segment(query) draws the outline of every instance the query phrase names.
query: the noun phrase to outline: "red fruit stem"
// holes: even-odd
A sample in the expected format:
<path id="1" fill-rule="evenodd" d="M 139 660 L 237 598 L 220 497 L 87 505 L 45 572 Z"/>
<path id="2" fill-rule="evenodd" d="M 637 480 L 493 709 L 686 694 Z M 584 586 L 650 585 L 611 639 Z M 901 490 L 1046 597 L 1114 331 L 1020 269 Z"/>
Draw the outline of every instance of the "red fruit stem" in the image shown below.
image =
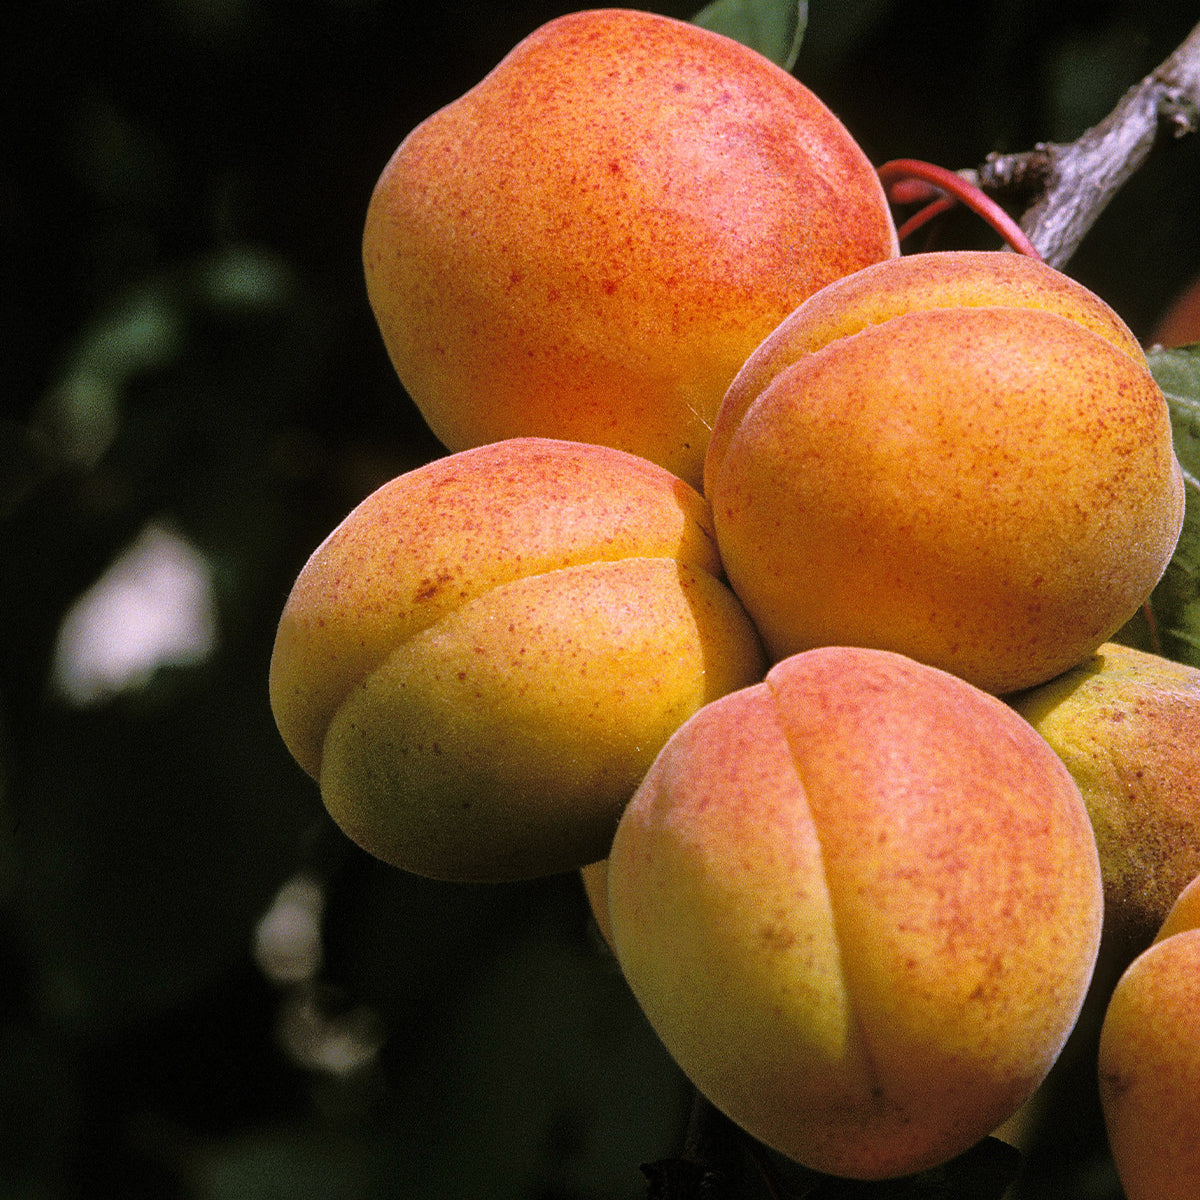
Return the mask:
<path id="1" fill-rule="evenodd" d="M 930 202 L 897 230 L 901 240 L 956 203 L 961 203 L 981 217 L 1000 234 L 1013 250 L 1039 260 L 1041 256 L 1015 220 L 1005 210 L 978 187 L 954 171 L 917 159 L 897 159 L 881 165 L 877 172 L 889 201 L 896 204 L 906 204 L 924 201 Z"/>
<path id="2" fill-rule="evenodd" d="M 898 240 L 902 242 L 919 229 L 942 213 L 952 208 L 957 202 L 956 198 L 940 193 L 937 198 L 928 203 L 916 213 L 903 222 L 897 229 Z"/>
<path id="3" fill-rule="evenodd" d="M 1148 598 L 1143 605 L 1142 611 L 1148 626 L 1151 648 L 1154 653 L 1160 655 L 1164 653 L 1156 617 L 1150 600 Z"/>

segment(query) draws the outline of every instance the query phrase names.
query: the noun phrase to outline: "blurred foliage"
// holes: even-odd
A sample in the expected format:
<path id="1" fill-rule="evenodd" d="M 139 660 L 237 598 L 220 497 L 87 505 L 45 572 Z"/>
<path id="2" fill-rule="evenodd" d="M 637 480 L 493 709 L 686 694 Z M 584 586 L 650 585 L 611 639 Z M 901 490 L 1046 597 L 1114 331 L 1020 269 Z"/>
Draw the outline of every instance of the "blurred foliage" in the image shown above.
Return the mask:
<path id="1" fill-rule="evenodd" d="M 528 31 L 571 6 L 455 0 L 417 8 L 371 0 L 49 0 L 7 7 L 0 47 L 6 153 L 0 163 L 5 399 L 0 415 L 0 1139 L 0 1200 L 469 1197 L 594 1200 L 644 1195 L 639 1165 L 673 1153 L 685 1114 L 686 1091 L 599 946 L 574 877 L 489 889 L 432 884 L 381 867 L 344 842 L 278 740 L 266 701 L 266 671 L 278 612 L 305 557 L 358 500 L 387 478 L 441 453 L 392 375 L 365 300 L 359 265 L 360 226 L 373 182 L 400 138 L 423 117 L 467 89 Z M 1172 49 L 1196 18 L 1191 0 L 908 4 L 893 0 L 817 0 L 794 70 L 840 114 L 875 160 L 914 155 L 955 167 L 1078 132 Z M 54 683 L 64 618 L 147 529 L 166 530 L 208 567 L 217 636 L 210 650 L 80 704 Z M 1200 138 L 1161 148 L 1105 215 L 1069 269 L 1144 332 L 1199 264 Z M 1117 1194 L 1099 1135 L 1085 1054 L 1067 1054 L 1046 1092 L 1054 1120 L 1029 1133 L 1020 1200 L 1112 1200 Z M 317 881 L 320 944 L 275 947 L 299 966 L 274 974 L 260 921 L 282 911 L 281 936 L 301 937 L 303 913 L 278 902 L 295 878 Z M 987 236 L 969 221 L 947 221 L 940 235 L 951 246 Z"/>

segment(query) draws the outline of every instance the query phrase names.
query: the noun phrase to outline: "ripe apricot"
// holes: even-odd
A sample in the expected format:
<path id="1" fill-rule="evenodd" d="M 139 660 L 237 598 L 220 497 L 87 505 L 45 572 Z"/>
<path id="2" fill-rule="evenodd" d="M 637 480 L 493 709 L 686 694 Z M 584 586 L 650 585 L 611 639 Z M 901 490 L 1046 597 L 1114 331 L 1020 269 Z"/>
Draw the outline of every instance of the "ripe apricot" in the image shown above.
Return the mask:
<path id="1" fill-rule="evenodd" d="M 1010 707 L 954 676 L 891 652 L 828 646 L 777 663 L 762 682 L 706 705 L 669 738 L 620 820 L 607 867 L 611 935 L 625 978 L 669 1051 L 707 1099 L 753 1135 L 806 1166 L 842 1176 L 883 1179 L 931 1167 L 967 1149 L 1013 1114 L 1044 1078 L 1077 1018 L 1095 963 L 1103 914 L 1096 844 L 1076 785 L 1052 750 Z"/>
<path id="2" fill-rule="evenodd" d="M 1106 936 L 1129 957 L 1149 946 L 1184 886 L 1200 871 L 1200 669 L 1118 643 L 1106 643 L 1075 668 L 1038 687 L 1006 698 L 1058 752 L 1079 786 L 1096 834 L 1105 886 Z"/>
<path id="3" fill-rule="evenodd" d="M 596 9 L 557 17 L 525 38 L 475 87 L 422 122 L 400 144 L 375 185 L 363 232 L 363 259 L 368 295 L 396 372 L 435 434 L 453 451 L 512 436 L 541 435 L 612 445 L 651 458 L 698 488 L 708 433 L 726 387 L 751 350 L 795 305 L 830 280 L 897 253 L 896 233 L 882 188 L 867 157 L 835 115 L 803 84 L 751 48 L 687 22 L 628 9 Z"/>
<path id="4" fill-rule="evenodd" d="M 1168 348 L 1179 347 L 1200 342 L 1200 276 L 1192 279 L 1170 303 L 1160 317 L 1152 333 L 1150 341 Z"/>
<path id="5" fill-rule="evenodd" d="M 1098 1064 L 1100 1092 L 1111 1150 L 1127 1200 L 1193 1200 L 1200 1192 L 1200 1046 L 1196 1036 L 1197 1014 L 1200 1010 L 1200 877 L 1191 881 L 1179 897 L 1154 943 L 1134 960 L 1121 977 L 1108 1004 L 1101 1032 Z"/>
<path id="6" fill-rule="evenodd" d="M 350 837 L 379 858 L 418 874 L 465 880 L 509 879 L 577 868 L 605 856 L 619 812 L 667 736 L 703 703 L 760 677 L 765 666 L 755 630 L 720 576 L 707 508 L 697 492 L 657 465 L 614 449 L 545 439 L 515 439 L 440 459 L 392 481 L 364 500 L 318 548 L 300 573 L 281 616 L 269 674 L 271 703 L 283 739 L 301 766 L 318 780 L 326 807 Z"/>
<path id="7" fill-rule="evenodd" d="M 1135 340 L 1114 313 L 1083 287 L 1031 258 L 999 252 L 946 252 L 885 261 L 831 284 L 796 310 L 756 350 L 732 384 L 718 416 L 706 459 L 705 487 L 728 577 L 776 659 L 821 644 L 853 644 L 895 650 L 959 675 L 1000 694 L 1041 683 L 1082 661 L 1134 614 L 1167 566 L 1183 523 L 1183 480 L 1173 449 L 1168 407 Z"/>

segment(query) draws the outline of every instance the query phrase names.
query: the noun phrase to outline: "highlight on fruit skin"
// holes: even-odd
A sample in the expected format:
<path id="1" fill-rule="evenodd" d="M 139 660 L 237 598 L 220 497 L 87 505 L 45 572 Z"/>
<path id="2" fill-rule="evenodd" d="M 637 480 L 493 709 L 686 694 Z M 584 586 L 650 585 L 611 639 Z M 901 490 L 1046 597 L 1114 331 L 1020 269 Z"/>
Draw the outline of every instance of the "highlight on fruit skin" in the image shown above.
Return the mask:
<path id="1" fill-rule="evenodd" d="M 437 437 L 452 451 L 514 436 L 552 436 L 610 445 L 651 458 L 698 488 L 707 437 L 725 389 L 750 351 L 791 309 L 830 280 L 898 253 L 894 222 L 873 165 L 835 115 L 798 80 L 746 45 L 687 22 L 630 9 L 595 9 L 555 18 L 525 38 L 479 84 L 410 131 L 383 170 L 370 199 L 363 234 L 363 263 L 369 300 L 398 376 Z"/>
<path id="2" fill-rule="evenodd" d="M 758 683 L 705 706 L 670 737 L 622 816 L 606 867 L 589 867 L 584 881 L 593 891 L 607 873 L 608 932 L 626 980 L 666 1047 L 704 1096 L 753 1136 L 804 1166 L 848 1178 L 883 1179 L 931 1168 L 962 1153 L 1013 1114 L 1042 1082 L 1076 1021 L 1095 965 L 1102 922 L 1101 880 L 1095 843 L 1077 787 L 1051 748 L 1007 705 L 956 677 L 891 652 L 832 646 L 790 656 Z"/>
<path id="3" fill-rule="evenodd" d="M 280 620 L 270 668 L 270 698 L 277 725 L 292 755 L 319 783 L 326 807 L 350 838 L 384 861 L 419 874 L 453 880 L 504 880 L 574 869 L 605 855 L 620 811 L 669 733 L 702 704 L 760 677 L 766 666 L 757 634 L 721 576 L 707 507 L 699 494 L 658 465 L 610 448 L 548 439 L 514 439 L 439 459 L 389 482 L 363 501 L 316 550 L 294 584 Z"/>
<path id="4" fill-rule="evenodd" d="M 1120 978 L 1109 1001 L 1101 1032 L 1098 1059 L 1100 1097 L 1112 1156 L 1127 1200 L 1193 1200 L 1200 1192 L 1200 1045 L 1196 1035 L 1196 1020 L 1200 1007 L 1200 876 L 1188 883 L 1169 913 L 1154 943 L 1135 959 Z"/>
<path id="5" fill-rule="evenodd" d="M 1082 661 L 1135 614 L 1165 570 L 1183 525 L 1184 489 L 1166 402 L 1134 337 L 1112 310 L 1084 287 L 1035 259 L 1003 252 L 955 251 L 912 255 L 876 264 L 832 283 L 797 308 L 751 355 L 725 395 L 707 451 L 704 482 L 727 575 L 775 659 L 818 645 L 853 644 L 893 650 L 946 669 L 997 695 L 1037 685 Z"/>
<path id="6" fill-rule="evenodd" d="M 1058 753 L 1079 785 L 1097 840 L 1105 888 L 1105 933 L 1115 952 L 1126 961 L 1150 945 L 1183 888 L 1200 870 L 1200 669 L 1116 642 L 1106 643 L 1075 668 L 1038 687 L 1005 698 Z"/>

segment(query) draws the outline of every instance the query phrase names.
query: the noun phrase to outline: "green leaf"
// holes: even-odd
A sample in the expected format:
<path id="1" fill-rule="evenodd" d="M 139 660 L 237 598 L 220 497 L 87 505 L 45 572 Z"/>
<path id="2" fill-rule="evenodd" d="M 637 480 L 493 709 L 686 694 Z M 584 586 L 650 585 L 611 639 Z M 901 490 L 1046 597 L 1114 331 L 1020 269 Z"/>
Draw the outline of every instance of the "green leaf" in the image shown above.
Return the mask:
<path id="1" fill-rule="evenodd" d="M 1151 372 L 1165 393 L 1170 410 L 1175 450 L 1184 472 L 1186 495 L 1185 519 L 1180 539 L 1168 568 L 1149 599 L 1157 631 L 1158 647 L 1165 656 L 1200 667 L 1200 344 L 1179 349 L 1152 349 L 1148 354 Z"/>
<path id="2" fill-rule="evenodd" d="M 732 38 L 750 47 L 790 72 L 795 63 L 807 23 L 808 0 L 713 0 L 692 18 L 693 23 Z"/>

